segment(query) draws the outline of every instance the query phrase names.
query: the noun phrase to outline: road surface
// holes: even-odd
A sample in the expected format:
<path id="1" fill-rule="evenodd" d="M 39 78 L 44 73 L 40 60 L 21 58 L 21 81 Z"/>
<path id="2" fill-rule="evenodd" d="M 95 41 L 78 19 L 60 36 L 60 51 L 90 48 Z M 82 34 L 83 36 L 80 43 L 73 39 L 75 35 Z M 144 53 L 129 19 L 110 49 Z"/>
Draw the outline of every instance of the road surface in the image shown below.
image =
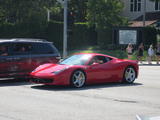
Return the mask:
<path id="1" fill-rule="evenodd" d="M 33 84 L 26 82 L 19 82 L 10 80 L 8 81 L 0 81 L 0 120 L 136 120 L 136 115 L 149 116 L 149 117 L 156 116 L 160 116 L 160 66 L 154 65 L 144 65 L 140 67 L 140 72 L 139 77 L 134 84 L 130 85 L 116 83 L 99 85 L 92 85 L 79 89 L 75 89 L 70 87 L 60 86 L 46 86 L 38 84 Z"/>

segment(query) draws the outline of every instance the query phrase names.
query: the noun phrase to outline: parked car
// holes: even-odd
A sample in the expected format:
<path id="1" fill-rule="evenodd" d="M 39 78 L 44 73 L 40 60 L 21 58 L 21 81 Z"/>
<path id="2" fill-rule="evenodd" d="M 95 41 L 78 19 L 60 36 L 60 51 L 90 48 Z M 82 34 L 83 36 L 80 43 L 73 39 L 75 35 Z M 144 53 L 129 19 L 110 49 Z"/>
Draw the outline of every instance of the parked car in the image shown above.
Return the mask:
<path id="1" fill-rule="evenodd" d="M 138 76 L 139 67 L 138 66 L 138 62 L 133 60 L 124 60 L 113 57 L 106 55 L 94 53 L 79 53 L 81 54 L 76 54 L 66 59 L 58 64 L 47 64 L 41 65 L 34 70 L 31 74 L 32 78 L 31 81 L 34 83 L 39 83 L 49 85 L 71 85 L 78 88 L 83 86 L 86 84 L 102 83 L 111 82 L 120 82 L 133 83 L 134 81 Z"/>
<path id="2" fill-rule="evenodd" d="M 30 72 L 40 65 L 46 63 L 57 63 L 60 59 L 60 55 L 58 51 L 54 45 L 52 43 L 45 40 L 39 39 L 28 39 L 20 38 L 18 39 L 0 39 L 0 78 L 23 78 L 28 77 Z"/>

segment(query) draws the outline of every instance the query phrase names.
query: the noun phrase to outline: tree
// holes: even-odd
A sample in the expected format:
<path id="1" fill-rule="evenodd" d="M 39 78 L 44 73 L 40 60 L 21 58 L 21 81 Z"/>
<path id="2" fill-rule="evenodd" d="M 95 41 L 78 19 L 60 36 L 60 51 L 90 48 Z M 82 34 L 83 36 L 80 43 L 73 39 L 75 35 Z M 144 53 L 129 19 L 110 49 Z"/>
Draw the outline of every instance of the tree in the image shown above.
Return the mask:
<path id="1" fill-rule="evenodd" d="M 89 24 L 96 27 L 96 29 L 105 29 L 113 27 L 111 26 L 116 26 L 123 25 L 127 23 L 127 19 L 121 16 L 120 17 L 120 12 L 121 12 L 123 8 L 123 4 L 119 1 L 121 0 L 88 0 L 87 7 L 88 5 L 87 17 L 87 21 L 88 19 Z"/>
<path id="2" fill-rule="evenodd" d="M 19 23 L 26 22 L 32 18 L 32 17 L 37 16 L 39 19 L 40 20 L 46 19 L 46 9 L 50 9 L 51 7 L 55 5 L 56 1 L 54 0 L 0 0 L 0 19 L 2 15 L 4 18 L 5 16 L 5 20 L 9 21 L 7 22 L 15 23 Z"/>
<path id="3" fill-rule="evenodd" d="M 70 0 L 69 3 L 69 11 L 72 11 L 74 15 L 75 21 L 78 22 L 86 22 L 87 7 L 87 4 L 88 0 Z"/>

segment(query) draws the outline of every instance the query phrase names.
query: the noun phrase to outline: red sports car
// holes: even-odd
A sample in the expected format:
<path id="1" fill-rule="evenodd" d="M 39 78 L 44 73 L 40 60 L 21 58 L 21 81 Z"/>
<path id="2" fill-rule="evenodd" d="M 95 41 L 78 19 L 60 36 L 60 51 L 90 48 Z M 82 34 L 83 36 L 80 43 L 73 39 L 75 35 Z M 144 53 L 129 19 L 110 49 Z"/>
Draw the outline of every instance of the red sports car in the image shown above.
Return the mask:
<path id="1" fill-rule="evenodd" d="M 49 85 L 71 85 L 78 88 L 83 86 L 86 84 L 104 83 L 109 82 L 120 82 L 133 83 L 136 78 L 138 77 L 138 73 L 139 69 L 137 61 L 131 60 L 124 60 L 113 57 L 106 55 L 94 53 L 80 53 L 72 56 L 64 60 L 58 64 L 45 64 L 41 65 L 37 68 L 31 73 L 31 81 L 34 83 L 39 83 Z"/>

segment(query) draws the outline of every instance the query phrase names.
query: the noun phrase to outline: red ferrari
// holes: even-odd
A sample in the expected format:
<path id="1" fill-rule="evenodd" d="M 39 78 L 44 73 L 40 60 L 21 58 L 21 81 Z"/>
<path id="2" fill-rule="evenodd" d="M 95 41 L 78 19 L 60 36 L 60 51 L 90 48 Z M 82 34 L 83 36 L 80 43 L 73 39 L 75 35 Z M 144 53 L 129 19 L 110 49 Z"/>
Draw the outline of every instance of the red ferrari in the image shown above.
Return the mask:
<path id="1" fill-rule="evenodd" d="M 80 53 L 72 56 L 64 60 L 58 64 L 45 64 L 41 65 L 33 71 L 31 73 L 31 82 L 35 83 L 39 83 L 49 85 L 71 85 L 78 88 L 83 86 L 86 84 L 104 83 L 109 82 L 118 82 L 133 83 L 136 78 L 138 77 L 138 73 L 139 69 L 137 61 L 133 60 L 124 60 L 113 57 L 106 55 L 94 53 Z"/>

